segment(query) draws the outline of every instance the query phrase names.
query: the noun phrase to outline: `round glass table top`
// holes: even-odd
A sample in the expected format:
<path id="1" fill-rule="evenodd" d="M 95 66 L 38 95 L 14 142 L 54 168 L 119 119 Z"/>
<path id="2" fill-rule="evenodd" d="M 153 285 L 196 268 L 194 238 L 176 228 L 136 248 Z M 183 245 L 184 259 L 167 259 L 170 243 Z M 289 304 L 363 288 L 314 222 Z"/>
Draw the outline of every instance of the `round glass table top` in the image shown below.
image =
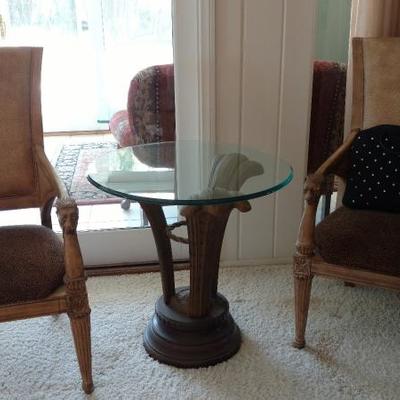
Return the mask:
<path id="1" fill-rule="evenodd" d="M 234 145 L 212 145 L 197 141 L 179 140 L 174 142 L 164 142 L 139 145 L 113 150 L 99 157 L 89 166 L 88 180 L 99 189 L 112 195 L 144 203 L 164 205 L 198 205 L 231 203 L 263 196 L 275 192 L 289 184 L 293 176 L 293 171 L 290 165 L 273 155 L 254 149 L 239 148 Z"/>

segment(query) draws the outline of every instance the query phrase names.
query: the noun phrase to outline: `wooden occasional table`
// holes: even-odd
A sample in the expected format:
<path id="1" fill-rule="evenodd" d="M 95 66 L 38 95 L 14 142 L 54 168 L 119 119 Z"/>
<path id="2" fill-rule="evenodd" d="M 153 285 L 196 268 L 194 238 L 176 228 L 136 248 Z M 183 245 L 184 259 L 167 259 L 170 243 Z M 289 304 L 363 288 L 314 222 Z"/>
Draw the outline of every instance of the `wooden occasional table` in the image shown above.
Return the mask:
<path id="1" fill-rule="evenodd" d="M 163 363 L 185 368 L 210 366 L 228 359 L 239 350 L 241 342 L 240 332 L 230 313 L 228 300 L 217 291 L 220 253 L 225 229 L 230 213 L 235 208 L 242 212 L 250 211 L 249 199 L 268 195 L 286 186 L 292 180 L 292 168 L 274 156 L 258 151 L 243 148 L 238 152 L 237 147 L 218 145 L 218 149 L 211 145 L 192 141 L 178 141 L 141 145 L 115 150 L 98 159 L 91 165 L 88 180 L 99 189 L 122 198 L 139 202 L 150 224 L 154 237 L 160 264 L 163 295 L 156 302 L 154 315 L 150 321 L 144 334 L 144 346 L 149 355 Z M 175 288 L 171 240 L 177 240 L 189 244 L 190 266 L 190 286 Z M 167 205 L 181 205 L 180 213 L 184 220 L 172 225 L 167 225 L 162 206 Z M 187 225 L 188 238 L 180 238 L 173 234 L 173 229 L 181 225 Z"/>

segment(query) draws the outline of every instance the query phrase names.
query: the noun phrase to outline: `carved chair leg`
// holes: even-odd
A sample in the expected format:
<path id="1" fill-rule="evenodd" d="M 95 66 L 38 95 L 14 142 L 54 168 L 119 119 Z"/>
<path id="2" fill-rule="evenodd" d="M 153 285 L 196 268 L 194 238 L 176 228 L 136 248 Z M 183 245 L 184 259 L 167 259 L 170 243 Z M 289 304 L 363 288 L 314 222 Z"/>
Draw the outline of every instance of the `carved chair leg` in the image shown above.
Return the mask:
<path id="1" fill-rule="evenodd" d="M 91 352 L 91 338 L 90 311 L 85 282 L 85 278 L 81 277 L 73 279 L 69 279 L 65 276 L 64 280 L 66 285 L 68 312 L 78 361 L 82 379 L 82 389 L 88 394 L 92 392 L 94 388 L 92 377 Z"/>
<path id="2" fill-rule="evenodd" d="M 76 232 L 78 220 L 78 209 L 75 201 L 69 198 L 59 198 L 56 203 L 57 211 L 57 216 L 63 231 L 64 244 L 65 250 L 65 274 L 64 279 L 66 294 L 67 313 L 69 317 L 78 361 L 82 378 L 82 388 L 88 394 L 92 392 L 94 388 L 92 377 L 91 354 L 91 341 L 90 310 L 85 282 L 86 278 L 84 272 L 82 257 Z"/>
<path id="3" fill-rule="evenodd" d="M 311 273 L 311 260 L 306 256 L 295 255 L 294 260 L 294 268 L 293 272 L 294 278 L 294 287 L 295 309 L 295 339 L 293 343 L 293 346 L 299 349 L 303 348 L 305 345 L 305 332 L 307 321 L 310 298 L 313 275 Z"/>
<path id="4" fill-rule="evenodd" d="M 71 329 L 73 335 L 76 352 L 82 379 L 82 387 L 85 393 L 89 394 L 93 392 L 94 388 L 92 377 L 91 354 L 90 316 L 89 314 L 83 317 L 75 318 L 70 316 Z"/>
<path id="5" fill-rule="evenodd" d="M 312 277 L 311 275 L 307 277 L 301 277 L 295 276 L 294 279 L 295 301 L 295 339 L 293 343 L 293 346 L 299 349 L 303 348 L 305 345 L 305 332 L 307 321 L 310 298 L 311 289 L 312 283 Z"/>

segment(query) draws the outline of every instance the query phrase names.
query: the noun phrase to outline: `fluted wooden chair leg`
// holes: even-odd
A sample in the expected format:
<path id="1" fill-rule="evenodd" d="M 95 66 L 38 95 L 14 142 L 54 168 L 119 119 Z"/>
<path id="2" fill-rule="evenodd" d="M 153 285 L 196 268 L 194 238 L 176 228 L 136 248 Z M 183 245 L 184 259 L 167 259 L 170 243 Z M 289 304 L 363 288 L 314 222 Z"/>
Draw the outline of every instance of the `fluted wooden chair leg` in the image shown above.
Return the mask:
<path id="1" fill-rule="evenodd" d="M 307 321 L 311 290 L 312 282 L 313 277 L 310 272 L 309 266 L 305 264 L 300 258 L 295 259 L 294 270 L 294 287 L 295 309 L 295 339 L 293 343 L 293 346 L 299 349 L 304 348 L 305 344 L 305 333 Z"/>
<path id="2" fill-rule="evenodd" d="M 303 278 L 295 277 L 294 281 L 295 289 L 295 339 L 293 343 L 293 346 L 299 349 L 303 348 L 305 345 L 305 332 L 307 321 L 310 298 L 311 288 L 312 282 L 312 278 L 310 275 L 309 277 Z"/>
<path id="3" fill-rule="evenodd" d="M 78 361 L 82 379 L 82 387 L 85 393 L 91 393 L 94 388 L 92 376 L 91 347 L 91 337 L 90 310 L 84 277 L 80 277 L 71 279 L 66 276 L 64 279 L 66 286 L 67 296 L 68 312 Z"/>
<path id="4" fill-rule="evenodd" d="M 92 393 L 94 388 L 92 376 L 91 347 L 90 322 L 90 314 L 78 318 L 70 317 L 71 328 L 72 332 L 82 380 L 82 387 L 86 394 Z"/>

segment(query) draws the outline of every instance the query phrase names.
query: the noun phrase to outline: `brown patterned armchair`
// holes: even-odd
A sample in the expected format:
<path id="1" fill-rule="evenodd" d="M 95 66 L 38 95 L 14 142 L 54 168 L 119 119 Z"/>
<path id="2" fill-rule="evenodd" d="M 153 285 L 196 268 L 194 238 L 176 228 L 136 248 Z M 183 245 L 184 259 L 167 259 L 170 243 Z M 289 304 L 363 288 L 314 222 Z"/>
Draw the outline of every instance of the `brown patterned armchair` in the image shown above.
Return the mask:
<path id="1" fill-rule="evenodd" d="M 128 94 L 127 110 L 123 110 L 116 113 L 112 116 L 109 124 L 110 130 L 120 147 L 126 147 L 138 144 L 167 141 L 175 141 L 175 107 L 174 84 L 174 68 L 173 64 L 167 64 L 165 65 L 157 65 L 149 67 L 137 73 L 131 81 Z"/>
<path id="2" fill-rule="evenodd" d="M 119 147 L 126 147 L 141 144 L 158 142 L 175 141 L 175 100 L 174 77 L 174 64 L 169 64 L 151 66 L 140 71 L 131 80 L 128 93 L 127 110 L 120 110 L 112 116 L 109 125 L 110 130 L 117 142 Z M 133 150 L 137 158 L 142 162 L 153 167 L 173 167 L 173 161 L 164 157 L 155 159 L 144 149 L 138 148 Z M 130 206 L 131 200 L 125 199 L 121 203 L 121 207 L 127 210 Z"/>
<path id="3" fill-rule="evenodd" d="M 87 394 L 93 391 L 91 364 L 90 314 L 82 259 L 76 231 L 78 220 L 78 209 L 74 201 L 69 197 L 44 153 L 40 93 L 40 78 L 42 54 L 42 48 L 2 47 L 0 53 L 0 210 L 7 210 L 25 208 L 40 208 L 41 225 L 4 226 L 0 227 L 0 322 L 64 313 L 69 316 L 84 389 Z M 52 231 L 51 208 L 56 197 L 57 214 L 63 233 L 63 241 Z"/>
<path id="4" fill-rule="evenodd" d="M 343 280 L 351 285 L 357 284 L 375 286 L 399 290 L 400 286 L 399 242 L 400 238 L 400 214 L 379 211 L 352 209 L 342 206 L 315 227 L 317 206 L 321 194 L 325 190 L 328 174 L 335 174 L 345 182 L 350 169 L 349 156 L 351 147 L 359 132 L 365 129 L 380 125 L 400 125 L 400 38 L 354 38 L 352 43 L 353 49 L 353 87 L 352 130 L 341 146 L 312 174 L 308 176 L 305 186 L 305 206 L 296 245 L 297 251 L 294 257 L 295 316 L 296 332 L 294 346 L 302 349 L 305 345 L 305 332 L 310 298 L 312 279 L 316 275 Z"/>

